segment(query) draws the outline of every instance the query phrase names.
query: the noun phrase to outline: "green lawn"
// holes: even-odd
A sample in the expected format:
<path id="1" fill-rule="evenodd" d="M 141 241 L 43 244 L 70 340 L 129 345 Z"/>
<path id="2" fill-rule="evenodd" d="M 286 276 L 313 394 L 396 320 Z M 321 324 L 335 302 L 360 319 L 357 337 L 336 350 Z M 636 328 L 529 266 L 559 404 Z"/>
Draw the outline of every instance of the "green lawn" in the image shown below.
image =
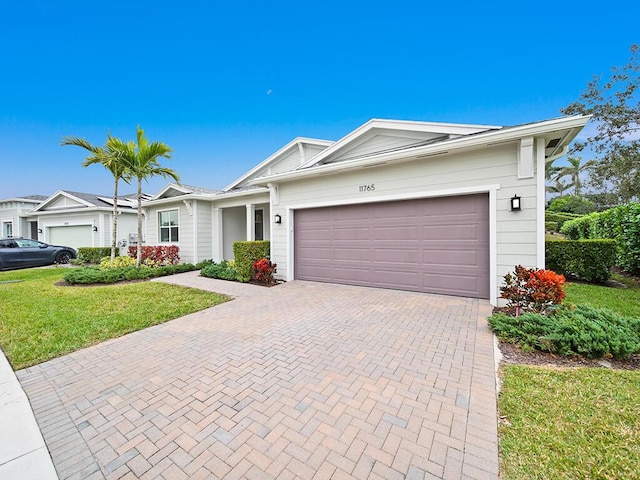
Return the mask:
<path id="1" fill-rule="evenodd" d="M 503 423 L 500 427 L 501 474 L 503 479 L 616 479 L 637 478 L 640 461 L 640 371 L 618 371 L 594 368 L 567 369 L 563 370 L 522 366 L 508 366 L 503 369 L 504 379 L 499 408 L 501 417 L 506 418 L 511 426 Z"/>
<path id="2" fill-rule="evenodd" d="M 499 400 L 499 413 L 510 423 L 502 422 L 500 428 L 501 477 L 507 480 L 522 479 L 608 479 L 637 478 L 640 459 L 640 372 L 593 368 L 559 369 L 525 366 L 504 366 L 501 371 L 503 384 Z M 609 308 L 623 315 L 640 316 L 640 286 L 616 276 L 616 280 L 629 284 L 629 288 L 616 288 L 574 283 L 567 284 L 567 302 Z"/>
<path id="3" fill-rule="evenodd" d="M 227 301 L 228 297 L 204 291 L 154 282 L 146 282 L 90 287 L 54 286 L 62 277 L 65 270 L 61 268 L 38 268 L 0 273 L 0 343 L 8 359 L 16 370 L 113 338 L 176 318 Z"/>
<path id="4" fill-rule="evenodd" d="M 567 296 L 565 302 L 576 304 L 582 304 L 594 307 L 605 307 L 625 316 L 640 317 L 640 285 L 621 276 L 614 275 L 613 279 L 618 281 L 627 285 L 627 288 L 616 288 L 594 285 L 578 283 L 566 283 L 566 290 Z"/>

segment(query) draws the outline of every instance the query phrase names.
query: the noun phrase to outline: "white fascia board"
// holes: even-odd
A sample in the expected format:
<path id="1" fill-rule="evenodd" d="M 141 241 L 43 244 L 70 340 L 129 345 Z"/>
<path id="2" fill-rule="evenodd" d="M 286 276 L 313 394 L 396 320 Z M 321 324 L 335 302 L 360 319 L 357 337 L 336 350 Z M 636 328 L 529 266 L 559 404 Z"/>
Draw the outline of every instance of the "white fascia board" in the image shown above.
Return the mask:
<path id="1" fill-rule="evenodd" d="M 274 153 L 268 157 L 259 164 L 227 186 L 223 190 L 225 193 L 240 184 L 252 175 L 272 163 L 295 146 L 297 149 L 297 145 L 301 143 L 306 144 L 310 144 L 320 146 L 328 146 L 334 143 L 334 142 L 326 140 L 314 139 L 303 137 L 297 137 L 291 141 Z"/>
<path id="2" fill-rule="evenodd" d="M 429 133 L 459 135 L 467 135 L 488 130 L 495 130 L 503 127 L 497 126 L 443 123 L 377 119 L 371 119 L 336 142 L 331 146 L 300 166 L 298 169 L 304 169 L 316 164 L 344 147 L 373 129 L 419 132 Z"/>
<path id="3" fill-rule="evenodd" d="M 101 207 L 94 206 L 86 208 L 84 207 L 80 208 L 60 209 L 61 210 L 37 211 L 33 210 L 25 214 L 25 216 L 31 217 L 50 216 L 55 215 L 60 216 L 64 216 L 70 213 L 81 213 L 100 212 L 113 213 L 113 209 L 110 207 Z M 125 214 L 133 213 L 133 214 L 137 213 L 137 210 L 119 210 L 120 213 Z"/>
<path id="4" fill-rule="evenodd" d="M 25 199 L 27 198 L 17 197 L 13 197 L 11 198 L 2 199 L 1 198 L 0 203 L 9 202 L 11 202 L 32 203 L 36 205 L 41 203 L 44 200 Z"/>
<path id="5" fill-rule="evenodd" d="M 525 136 L 539 136 L 556 130 L 575 129 L 576 135 L 591 117 L 589 116 L 575 116 L 573 117 L 565 117 L 541 122 L 482 133 L 466 137 L 461 137 L 433 144 L 400 151 L 395 151 L 337 163 L 332 163 L 259 178 L 252 180 L 250 184 L 257 185 L 282 182 L 317 175 L 326 175 L 348 170 L 383 164 L 398 160 L 410 160 L 425 156 L 445 154 L 458 150 L 482 146 L 488 146 L 515 141 Z"/>
<path id="6" fill-rule="evenodd" d="M 271 191 L 266 186 L 261 188 L 254 189 L 248 190 L 242 190 L 234 192 L 225 192 L 214 196 L 209 198 L 213 201 L 220 199 L 224 199 L 238 197 L 249 196 L 259 194 L 268 193 Z"/>
<path id="7" fill-rule="evenodd" d="M 152 206 L 161 205 L 169 203 L 183 202 L 181 201 L 186 200 L 212 200 L 214 197 L 214 195 L 206 195 L 198 194 L 189 193 L 180 196 L 172 197 L 162 198 L 147 200 L 143 200 L 142 205 L 146 208 Z"/>

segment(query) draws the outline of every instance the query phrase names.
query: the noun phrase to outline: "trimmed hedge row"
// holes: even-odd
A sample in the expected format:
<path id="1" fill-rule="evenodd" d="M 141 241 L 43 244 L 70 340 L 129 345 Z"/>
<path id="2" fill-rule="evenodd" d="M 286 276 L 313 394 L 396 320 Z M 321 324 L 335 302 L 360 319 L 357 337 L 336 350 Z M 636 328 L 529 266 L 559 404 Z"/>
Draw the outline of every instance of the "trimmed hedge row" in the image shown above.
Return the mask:
<path id="1" fill-rule="evenodd" d="M 546 268 L 569 277 L 577 278 L 589 282 L 603 283 L 611 277 L 610 268 L 615 265 L 616 249 L 616 241 L 608 239 L 599 239 L 595 240 L 555 240 L 547 241 L 545 245 L 546 253 Z"/>
<path id="2" fill-rule="evenodd" d="M 247 282 L 251 279 L 251 270 L 255 262 L 263 258 L 270 258 L 270 241 L 239 241 L 233 243 L 233 248 L 235 264 L 235 269 L 238 273 L 238 281 Z"/>
<path id="3" fill-rule="evenodd" d="M 554 212 L 547 210 L 545 213 L 545 223 L 555 222 L 557 225 L 555 230 L 551 230 L 548 225 L 546 228 L 548 231 L 552 231 L 559 232 L 565 222 L 573 220 L 580 217 L 580 215 L 562 212 Z"/>
<path id="4" fill-rule="evenodd" d="M 69 284 L 110 284 L 124 281 L 139 280 L 176 274 L 196 270 L 202 268 L 201 264 L 196 265 L 185 263 L 186 264 L 170 265 L 152 268 L 150 267 L 124 267 L 108 268 L 90 267 L 71 269 L 63 276 L 64 281 Z"/>
<path id="5" fill-rule="evenodd" d="M 617 240 L 617 244 L 615 265 L 625 271 L 633 273 L 640 271 L 640 203 L 631 203 L 610 209 L 603 212 L 593 213 L 564 223 L 560 231 L 572 240 L 601 238 Z"/>
<path id="6" fill-rule="evenodd" d="M 104 257 L 110 257 L 111 253 L 111 247 L 82 247 L 77 249 L 78 255 L 78 262 L 84 263 L 99 264 Z M 119 249 L 116 248 L 116 256 L 119 256 Z"/>

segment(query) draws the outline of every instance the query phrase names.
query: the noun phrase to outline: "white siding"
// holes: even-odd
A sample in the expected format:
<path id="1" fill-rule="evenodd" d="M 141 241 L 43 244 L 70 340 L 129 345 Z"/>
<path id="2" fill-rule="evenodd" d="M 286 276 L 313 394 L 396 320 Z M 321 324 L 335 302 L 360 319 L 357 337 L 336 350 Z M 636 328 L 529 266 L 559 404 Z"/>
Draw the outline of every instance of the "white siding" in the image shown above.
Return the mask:
<path id="1" fill-rule="evenodd" d="M 536 178 L 518 179 L 516 170 L 517 144 L 513 143 L 463 153 L 430 157 L 333 175 L 320 176 L 298 181 L 287 182 L 280 185 L 280 203 L 273 208 L 272 214 L 280 214 L 284 222 L 280 225 L 275 225 L 272 234 L 272 244 L 273 259 L 278 265 L 279 276 L 283 277 L 288 270 L 289 252 L 292 228 L 289 223 L 288 209 L 332 204 L 388 200 L 400 195 L 426 196 L 449 190 L 467 189 L 472 190 L 480 186 L 497 185 L 495 220 L 496 286 L 501 286 L 503 276 L 517 264 L 536 267 Z M 510 212 L 510 196 L 521 195 L 523 210 L 519 212 Z M 375 185 L 375 191 L 359 192 L 359 185 Z"/>
<path id="2" fill-rule="evenodd" d="M 223 255 L 225 260 L 230 260 L 234 258 L 233 249 L 233 243 L 236 241 L 246 240 L 246 207 L 244 206 L 223 209 Z"/>
<path id="3" fill-rule="evenodd" d="M 211 259 L 213 255 L 212 248 L 212 226 L 211 203 L 204 201 L 196 201 L 197 205 L 195 223 L 197 247 L 197 255 L 191 262 L 196 263 L 205 259 Z"/>
<path id="4" fill-rule="evenodd" d="M 273 164 L 272 164 L 270 169 L 272 174 L 287 172 L 293 170 L 301 164 L 301 159 L 300 154 L 298 148 L 295 148 L 289 153 Z"/>
<path id="5" fill-rule="evenodd" d="M 389 135 L 378 133 L 373 133 L 360 139 L 356 142 L 348 145 L 331 156 L 323 163 L 332 163 L 347 159 L 354 158 L 374 153 L 417 144 L 431 138 L 434 138 L 442 135 L 424 133 L 409 137 L 405 136 Z"/>

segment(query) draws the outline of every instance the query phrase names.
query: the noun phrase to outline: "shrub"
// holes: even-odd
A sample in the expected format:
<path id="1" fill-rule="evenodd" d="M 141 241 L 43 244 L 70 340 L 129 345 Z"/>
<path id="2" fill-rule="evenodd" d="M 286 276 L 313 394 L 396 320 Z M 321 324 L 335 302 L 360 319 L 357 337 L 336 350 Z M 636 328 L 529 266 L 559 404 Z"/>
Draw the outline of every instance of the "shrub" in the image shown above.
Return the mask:
<path id="1" fill-rule="evenodd" d="M 505 285 L 501 289 L 501 298 L 507 299 L 507 309 L 514 311 L 516 316 L 523 312 L 545 313 L 550 307 L 560 304 L 565 297 L 564 287 L 565 277 L 550 270 L 528 269 L 518 264 L 515 268 L 515 272 L 506 274 L 504 278 Z"/>
<path id="2" fill-rule="evenodd" d="M 526 313 L 518 317 L 509 316 L 502 313 L 492 315 L 488 320 L 491 327 L 502 340 L 518 343 L 521 347 L 541 350 L 563 355 L 581 355 L 588 358 L 599 358 L 604 357 L 625 358 L 632 354 L 640 353 L 640 319 L 620 316 L 607 309 L 596 309 L 585 306 L 578 306 L 573 309 L 562 307 L 548 316 L 534 313 Z"/>
<path id="3" fill-rule="evenodd" d="M 547 241 L 545 245 L 546 253 L 546 267 L 567 276 L 589 282 L 604 283 L 610 278 L 611 274 L 610 268 L 615 265 L 616 249 L 616 241 L 608 239 L 600 239 L 596 240 L 583 240 Z"/>
<path id="4" fill-rule="evenodd" d="M 122 257 L 116 257 L 112 262 L 110 257 L 104 257 L 100 262 L 100 268 L 119 268 L 123 267 L 136 266 L 136 259 L 128 256 Z"/>
<path id="5" fill-rule="evenodd" d="M 579 197 L 571 195 L 567 196 L 559 197 L 552 201 L 547 210 L 554 212 L 563 212 L 583 215 L 593 212 L 597 209 L 594 203 L 589 200 Z"/>
<path id="6" fill-rule="evenodd" d="M 595 213 L 566 222 L 560 230 L 571 240 L 605 238 L 617 240 L 615 265 L 625 271 L 633 273 L 640 271 L 640 203 L 632 203 L 613 208 L 599 213 Z"/>
<path id="7" fill-rule="evenodd" d="M 239 276 L 239 281 L 248 282 L 251 277 L 251 270 L 254 263 L 258 260 L 264 258 L 269 258 L 270 254 L 270 241 L 240 241 L 238 242 L 234 242 L 233 247 L 235 262 L 235 268 L 238 272 Z"/>
<path id="8" fill-rule="evenodd" d="M 151 268 L 147 266 L 138 267 L 134 266 L 106 268 L 90 267 L 71 269 L 62 277 L 67 284 L 107 284 L 116 283 L 122 281 L 147 279 L 153 277 L 157 277 L 196 270 L 196 266 L 192 264 L 187 263 L 176 265 L 169 265 L 156 268 Z"/>
<path id="9" fill-rule="evenodd" d="M 545 230 L 549 232 L 557 232 L 559 231 L 558 222 L 552 222 L 549 221 L 545 222 Z"/>
<path id="10" fill-rule="evenodd" d="M 557 225 L 557 230 L 554 230 L 559 232 L 565 222 L 575 219 L 580 217 L 580 215 L 563 212 L 555 212 L 547 210 L 545 213 L 545 222 L 556 222 L 558 226 Z"/>
<path id="11" fill-rule="evenodd" d="M 163 245 L 161 246 L 142 246 L 142 261 L 146 263 L 149 262 L 154 262 L 155 265 L 173 265 L 178 264 L 180 259 L 179 254 L 179 246 L 175 245 Z M 128 251 L 128 255 L 133 258 L 137 258 L 137 246 L 129 246 Z"/>
<path id="12" fill-rule="evenodd" d="M 256 281 L 270 285 L 274 283 L 274 275 L 277 271 L 277 264 L 273 263 L 266 258 L 262 258 L 254 263 L 252 267 L 252 279 Z"/>
<path id="13" fill-rule="evenodd" d="M 99 264 L 104 257 L 110 257 L 111 253 L 111 247 L 82 247 L 78 249 L 78 262 L 83 263 Z M 116 249 L 116 257 L 120 256 L 119 255 L 119 249 Z"/>
<path id="14" fill-rule="evenodd" d="M 235 281 L 240 281 L 238 271 L 229 263 L 231 262 L 223 261 L 219 264 L 213 263 L 202 268 L 200 272 L 202 276 L 213 278 Z"/>

